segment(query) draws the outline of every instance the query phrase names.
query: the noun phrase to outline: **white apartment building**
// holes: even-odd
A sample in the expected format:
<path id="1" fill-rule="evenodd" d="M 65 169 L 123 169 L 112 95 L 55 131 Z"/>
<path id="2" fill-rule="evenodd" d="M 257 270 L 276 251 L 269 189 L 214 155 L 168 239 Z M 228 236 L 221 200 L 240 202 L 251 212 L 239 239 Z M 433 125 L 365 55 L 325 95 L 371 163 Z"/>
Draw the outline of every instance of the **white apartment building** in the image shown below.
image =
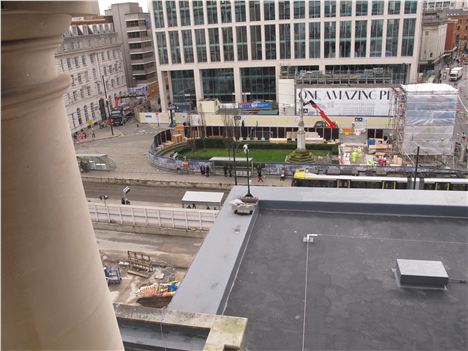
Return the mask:
<path id="1" fill-rule="evenodd" d="M 72 133 L 85 129 L 90 124 L 97 124 L 105 118 L 104 114 L 106 94 L 111 108 L 115 97 L 127 93 L 127 87 L 120 46 L 111 17 L 102 16 L 89 19 L 74 19 L 68 30 L 64 35 L 64 40 L 56 54 L 56 63 L 60 72 L 70 75 L 72 82 L 64 97 L 65 101 L 67 116 Z"/>
<path id="2" fill-rule="evenodd" d="M 162 109 L 166 110 L 170 103 L 190 101 L 193 105 L 202 98 L 217 98 L 223 102 L 237 102 L 259 100 L 278 100 L 278 81 L 282 71 L 319 71 L 323 73 L 360 73 L 377 68 L 390 69 L 394 83 L 407 83 L 416 82 L 421 38 L 423 3 L 416 0 L 310 0 L 280 1 L 276 0 L 222 1 L 149 1 L 149 8 L 155 39 L 155 48 Z"/>

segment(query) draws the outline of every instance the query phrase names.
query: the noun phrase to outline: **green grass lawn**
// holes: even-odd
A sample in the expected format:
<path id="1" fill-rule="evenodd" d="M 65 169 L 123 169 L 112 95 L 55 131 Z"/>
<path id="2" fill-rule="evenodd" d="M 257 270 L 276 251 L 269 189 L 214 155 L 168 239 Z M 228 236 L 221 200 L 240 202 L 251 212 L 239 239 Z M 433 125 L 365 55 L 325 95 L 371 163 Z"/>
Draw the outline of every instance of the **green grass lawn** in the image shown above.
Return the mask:
<path id="1" fill-rule="evenodd" d="M 253 158 L 255 163 L 280 163 L 284 162 L 286 156 L 292 152 L 293 150 L 256 149 L 249 152 L 249 156 Z M 181 153 L 188 158 L 197 159 L 209 159 L 212 157 L 228 157 L 228 150 L 216 148 L 212 149 L 198 149 L 195 151 L 191 151 L 187 150 Z M 316 156 L 325 156 L 330 151 L 320 150 L 313 150 L 312 153 Z M 246 156 L 242 149 L 237 151 L 236 155 L 236 159 L 244 160 Z"/>

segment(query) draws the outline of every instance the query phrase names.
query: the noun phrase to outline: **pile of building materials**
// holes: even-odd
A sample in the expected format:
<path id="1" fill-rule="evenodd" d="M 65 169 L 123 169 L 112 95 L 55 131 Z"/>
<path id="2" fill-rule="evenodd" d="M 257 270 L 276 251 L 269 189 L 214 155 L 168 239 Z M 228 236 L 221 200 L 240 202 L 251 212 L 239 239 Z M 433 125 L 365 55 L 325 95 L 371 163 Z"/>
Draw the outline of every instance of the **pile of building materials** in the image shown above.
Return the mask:
<path id="1" fill-rule="evenodd" d="M 401 143 L 401 153 L 407 155 L 416 155 L 418 146 L 420 146 L 420 155 L 439 156 L 449 156 L 453 154 L 453 144 L 454 128 L 457 116 L 458 100 L 458 90 L 447 84 L 440 84 L 426 83 L 420 84 L 402 85 L 403 98 L 406 103 L 403 112 L 404 119 Z"/>

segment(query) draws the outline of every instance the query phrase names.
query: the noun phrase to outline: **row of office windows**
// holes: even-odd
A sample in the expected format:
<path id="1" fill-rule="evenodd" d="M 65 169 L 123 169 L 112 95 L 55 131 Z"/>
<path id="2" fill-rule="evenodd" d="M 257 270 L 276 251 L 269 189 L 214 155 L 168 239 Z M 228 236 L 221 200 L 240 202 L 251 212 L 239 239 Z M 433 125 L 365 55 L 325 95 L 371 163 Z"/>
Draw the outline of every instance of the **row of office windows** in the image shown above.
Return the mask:
<path id="1" fill-rule="evenodd" d="M 88 59 L 91 64 L 93 64 L 97 61 L 106 61 L 120 59 L 122 58 L 121 54 L 118 50 L 114 49 L 112 50 L 108 50 L 97 53 L 92 53 L 88 55 L 84 55 L 65 58 L 59 58 L 60 65 L 62 72 L 66 72 L 67 70 L 71 70 L 83 67 L 85 68 L 88 67 Z"/>
<path id="2" fill-rule="evenodd" d="M 248 100 L 276 100 L 276 84 L 275 67 L 250 67 L 250 68 L 240 68 L 242 89 L 243 92 L 249 92 L 247 96 Z M 234 73 L 232 69 L 202 69 L 201 74 L 203 93 L 204 98 L 216 98 L 224 102 L 235 102 L 234 83 Z M 193 70 L 185 70 L 181 71 L 170 71 L 174 102 L 180 102 L 191 101 L 194 105 L 195 101 L 195 91 L 194 74 Z"/>
<path id="3" fill-rule="evenodd" d="M 220 1 L 218 10 L 218 1 L 198 1 L 178 0 L 178 7 L 175 0 L 159 1 L 153 1 L 155 24 L 156 28 L 210 24 L 241 22 L 266 21 L 279 19 L 280 20 L 315 18 L 320 18 L 323 10 L 323 17 L 341 17 L 377 15 L 400 15 L 403 9 L 403 14 L 413 14 L 417 12 L 418 0 L 369 0 L 333 0 L 327 1 L 309 0 L 306 4 L 305 0 L 284 1 L 268 0 L 233 1 L 227 0 Z M 167 24 L 165 22 L 164 13 L 166 13 Z M 193 24 L 191 20 L 191 11 L 193 18 Z M 308 3 L 308 9 L 305 8 Z"/>
<path id="4" fill-rule="evenodd" d="M 65 102 L 67 106 L 75 103 L 83 99 L 86 99 L 97 94 L 98 95 L 103 94 L 104 90 L 103 90 L 101 81 L 97 81 L 99 82 L 95 82 L 95 89 L 90 85 L 86 85 L 82 86 L 78 91 L 72 88 L 65 96 L 66 99 Z M 106 89 L 113 89 L 126 84 L 125 77 L 123 76 L 117 76 L 113 78 L 105 81 L 106 83 Z"/>
<path id="5" fill-rule="evenodd" d="M 399 39 L 400 19 L 388 19 L 386 25 L 385 47 L 384 43 L 384 20 L 358 21 L 325 22 L 322 30 L 321 22 L 271 25 L 264 25 L 264 35 L 265 53 L 262 46 L 262 26 L 258 25 L 250 26 L 250 44 L 247 40 L 247 26 L 238 27 L 208 28 L 208 43 L 206 42 L 205 29 L 182 30 L 182 43 L 180 43 L 178 31 L 168 31 L 168 41 L 165 32 L 156 32 L 159 64 L 169 64 L 168 43 L 170 48 L 171 64 L 177 64 L 182 63 L 182 51 L 185 63 L 194 63 L 196 58 L 197 62 L 217 62 L 221 61 L 221 46 L 224 61 L 235 61 L 235 51 L 237 51 L 237 61 L 248 60 L 249 46 L 252 60 L 262 60 L 319 58 L 379 57 L 383 56 L 393 57 L 398 55 L 398 46 L 401 45 L 401 56 L 413 56 L 416 18 L 403 19 L 403 34 Z M 237 42 L 234 46 L 233 31 L 236 31 Z M 309 40 L 309 49 L 306 53 L 306 40 Z M 351 53 L 353 40 L 355 53 Z M 323 56 L 320 47 L 323 40 L 323 51 Z M 355 34 L 353 39 L 352 32 L 353 25 Z M 337 31 L 339 31 L 339 39 L 337 43 Z M 277 44 L 279 40 L 279 54 L 277 50 Z M 194 33 L 195 41 L 193 41 L 192 33 Z M 294 42 L 294 51 L 291 50 Z"/>

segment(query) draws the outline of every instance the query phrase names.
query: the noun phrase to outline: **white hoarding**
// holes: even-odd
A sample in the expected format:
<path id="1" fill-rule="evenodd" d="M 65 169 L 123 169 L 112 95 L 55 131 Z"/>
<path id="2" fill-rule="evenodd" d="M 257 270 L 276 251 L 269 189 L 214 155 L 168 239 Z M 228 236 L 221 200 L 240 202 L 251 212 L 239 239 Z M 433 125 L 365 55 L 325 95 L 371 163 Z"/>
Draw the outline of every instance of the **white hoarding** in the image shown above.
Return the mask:
<path id="1" fill-rule="evenodd" d="M 328 116 L 388 116 L 392 115 L 392 106 L 394 102 L 393 96 L 393 92 L 391 88 L 338 88 L 330 87 L 328 88 L 309 88 L 297 89 L 296 93 L 297 109 L 297 113 L 300 113 L 301 94 L 305 103 L 313 100 Z M 318 111 L 308 104 L 304 106 L 304 115 L 319 115 Z"/>

